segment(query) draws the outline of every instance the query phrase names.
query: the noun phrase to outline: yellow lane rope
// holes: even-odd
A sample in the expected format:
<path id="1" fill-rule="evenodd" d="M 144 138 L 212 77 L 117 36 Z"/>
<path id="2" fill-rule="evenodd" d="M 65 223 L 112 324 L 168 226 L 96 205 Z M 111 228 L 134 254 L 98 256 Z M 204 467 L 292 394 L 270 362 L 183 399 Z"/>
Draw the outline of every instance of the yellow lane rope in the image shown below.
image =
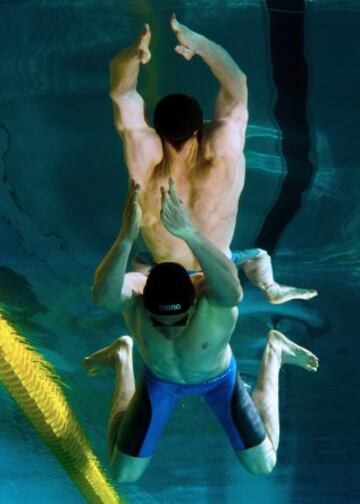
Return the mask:
<path id="1" fill-rule="evenodd" d="M 80 425 L 70 407 L 59 384 L 60 380 L 52 366 L 20 335 L 3 318 L 0 312 L 0 381 L 26 415 L 51 451 L 56 457 L 85 498 L 89 504 L 115 504 L 126 503 L 123 499 L 119 497 L 107 478 L 91 448 Z"/>

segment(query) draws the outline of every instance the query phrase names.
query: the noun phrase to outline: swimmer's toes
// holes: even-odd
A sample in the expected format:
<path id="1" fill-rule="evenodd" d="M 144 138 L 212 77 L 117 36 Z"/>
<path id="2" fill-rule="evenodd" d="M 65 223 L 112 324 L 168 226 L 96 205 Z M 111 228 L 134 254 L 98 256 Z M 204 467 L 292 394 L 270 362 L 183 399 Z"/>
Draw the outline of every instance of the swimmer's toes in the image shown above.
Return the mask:
<path id="1" fill-rule="evenodd" d="M 318 360 L 317 357 L 305 348 L 298 345 L 289 339 L 282 333 L 276 330 L 272 330 L 268 332 L 269 342 L 276 351 L 281 353 L 281 360 L 282 364 L 290 364 L 299 366 L 307 369 L 317 367 Z"/>
<path id="2" fill-rule="evenodd" d="M 317 370 L 319 366 L 319 360 L 315 355 L 311 355 L 313 356 L 309 359 L 309 366 L 312 367 L 314 371 L 318 371 Z"/>
<path id="3" fill-rule="evenodd" d="M 318 295 L 318 291 L 314 289 L 306 289 L 308 290 L 304 290 L 304 297 L 303 299 L 307 300 L 317 296 Z"/>
<path id="4" fill-rule="evenodd" d="M 292 348 L 293 358 L 288 362 L 306 368 L 309 366 L 311 367 L 315 367 L 317 362 L 317 360 L 316 356 L 306 349 L 297 345 L 293 343 L 294 346 Z"/>
<path id="5" fill-rule="evenodd" d="M 311 372 L 317 372 L 318 368 L 318 362 L 312 362 L 314 363 L 309 363 L 306 367 L 305 365 L 305 369 Z"/>
<path id="6" fill-rule="evenodd" d="M 94 367 L 91 357 L 89 356 L 90 357 L 85 357 L 82 362 L 83 367 L 85 368 L 86 373 L 90 376 L 96 376 L 99 372 L 99 367 L 98 369 L 95 365 Z"/>
<path id="7" fill-rule="evenodd" d="M 99 368 L 95 368 L 94 366 L 94 368 L 90 368 L 87 370 L 87 374 L 90 376 L 98 376 L 100 373 L 101 372 Z"/>

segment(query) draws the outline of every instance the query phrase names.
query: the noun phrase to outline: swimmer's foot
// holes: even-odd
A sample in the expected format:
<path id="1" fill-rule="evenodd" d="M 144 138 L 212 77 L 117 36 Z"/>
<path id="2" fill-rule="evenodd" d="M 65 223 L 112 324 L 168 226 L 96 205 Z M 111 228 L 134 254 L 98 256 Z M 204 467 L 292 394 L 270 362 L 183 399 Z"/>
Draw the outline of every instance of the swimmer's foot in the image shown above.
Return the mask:
<path id="1" fill-rule="evenodd" d="M 268 334 L 268 344 L 273 351 L 277 352 L 281 361 L 281 365 L 286 364 L 296 365 L 301 367 L 308 371 L 316 372 L 319 364 L 319 359 L 308 350 L 298 345 L 284 336 L 283 334 L 275 330 L 271 330 Z"/>
<path id="2" fill-rule="evenodd" d="M 289 286 L 281 285 L 275 283 L 264 290 L 265 295 L 268 301 L 273 304 L 281 304 L 295 299 L 308 300 L 316 296 L 317 296 L 318 292 L 314 289 L 303 289 Z"/>
<path id="3" fill-rule="evenodd" d="M 136 44 L 137 44 L 138 55 L 139 59 L 142 64 L 146 64 L 150 61 L 151 57 L 151 53 L 149 49 L 149 47 L 151 36 L 150 26 L 146 23 L 139 36 Z"/>
<path id="4" fill-rule="evenodd" d="M 133 345 L 133 341 L 131 337 L 127 336 L 122 336 L 110 345 L 90 355 L 83 360 L 83 365 L 89 375 L 96 376 L 105 368 L 114 368 L 119 362 L 123 362 L 131 356 Z"/>

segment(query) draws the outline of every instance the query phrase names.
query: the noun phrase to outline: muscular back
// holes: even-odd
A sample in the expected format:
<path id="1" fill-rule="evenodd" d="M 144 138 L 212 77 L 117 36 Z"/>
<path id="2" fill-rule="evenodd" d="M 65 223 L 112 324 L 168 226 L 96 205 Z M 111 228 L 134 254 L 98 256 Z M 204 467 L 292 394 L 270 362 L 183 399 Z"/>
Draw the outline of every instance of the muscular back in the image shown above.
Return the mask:
<path id="1" fill-rule="evenodd" d="M 141 184 L 140 203 L 143 214 L 141 229 L 142 237 L 155 262 L 173 261 L 181 264 L 188 269 L 198 269 L 199 266 L 186 244 L 166 231 L 160 220 L 160 209 L 161 205 L 160 186 L 167 187 L 170 174 L 174 179 L 177 192 L 189 210 L 197 227 L 210 241 L 227 255 L 230 256 L 230 245 L 234 232 L 239 198 L 244 185 L 245 165 L 243 151 L 245 123 L 241 129 L 223 121 L 204 124 L 200 141 L 195 139 L 190 153 L 185 160 L 179 155 L 168 159 L 161 140 L 150 127 L 143 131 L 144 139 L 148 141 L 147 157 L 150 161 L 134 173 L 131 167 L 130 141 L 124 142 L 126 159 L 130 174 Z M 149 142 L 149 135 L 153 136 L 153 142 Z M 137 132 L 139 142 L 141 133 Z"/>
<path id="2" fill-rule="evenodd" d="M 206 63 L 221 85 L 215 101 L 213 121 L 202 126 L 198 140 L 192 136 L 179 152 L 171 151 L 167 142 L 160 138 L 149 124 L 144 101 L 136 89 L 139 73 L 140 63 L 147 64 L 152 57 L 149 48 L 151 33 L 147 24 L 135 43 L 115 56 L 110 64 L 111 97 L 113 102 L 115 126 L 123 139 L 125 158 L 130 177 L 135 179 L 141 186 L 140 202 L 143 213 L 141 232 L 144 241 L 156 262 L 170 260 L 179 262 L 189 269 L 197 269 L 196 261 L 184 243 L 169 235 L 160 222 L 160 185 L 167 186 L 168 176 L 173 176 L 177 192 L 184 201 L 200 231 L 211 242 L 228 255 L 236 219 L 238 200 L 244 184 L 244 164 L 243 149 L 248 114 L 247 103 L 248 97 L 246 76 L 227 52 L 219 45 L 182 25 L 173 17 L 170 23 L 180 45 L 176 46 L 176 51 L 189 60 L 196 54 Z M 173 121 L 179 119 L 174 111 Z"/>
<path id="3" fill-rule="evenodd" d="M 160 186 L 167 187 L 169 175 L 173 177 L 177 192 L 189 210 L 194 222 L 204 236 L 228 256 L 230 256 L 230 245 L 234 232 L 239 198 L 244 185 L 245 165 L 243 152 L 248 115 L 246 82 L 244 78 L 237 98 L 230 98 L 224 89 L 220 89 L 216 102 L 214 120 L 203 125 L 199 135 L 190 139 L 180 151 L 170 149 L 168 144 L 162 140 L 148 123 L 143 98 L 134 90 L 122 95 L 112 94 L 115 126 L 123 141 L 125 158 L 130 177 L 135 179 L 141 186 L 139 201 L 143 212 L 141 235 L 155 262 L 171 261 L 178 262 L 188 269 L 198 269 L 199 266 L 186 244 L 166 231 L 160 220 Z"/>

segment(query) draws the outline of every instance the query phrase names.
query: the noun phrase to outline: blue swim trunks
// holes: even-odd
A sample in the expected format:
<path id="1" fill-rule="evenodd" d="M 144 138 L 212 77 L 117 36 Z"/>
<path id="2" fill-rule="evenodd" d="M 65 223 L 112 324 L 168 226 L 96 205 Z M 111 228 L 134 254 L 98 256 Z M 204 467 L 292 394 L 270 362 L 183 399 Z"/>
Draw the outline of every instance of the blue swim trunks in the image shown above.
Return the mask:
<path id="1" fill-rule="evenodd" d="M 145 366 L 141 380 L 122 420 L 115 441 L 119 450 L 128 455 L 136 457 L 148 457 L 153 454 L 162 432 L 179 399 L 185 396 L 202 396 L 222 425 L 234 450 L 244 450 L 258 445 L 265 439 L 266 435 L 261 418 L 237 371 L 236 362 L 233 356 L 227 370 L 217 377 L 198 384 L 181 384 L 161 379 L 155 375 Z"/>

